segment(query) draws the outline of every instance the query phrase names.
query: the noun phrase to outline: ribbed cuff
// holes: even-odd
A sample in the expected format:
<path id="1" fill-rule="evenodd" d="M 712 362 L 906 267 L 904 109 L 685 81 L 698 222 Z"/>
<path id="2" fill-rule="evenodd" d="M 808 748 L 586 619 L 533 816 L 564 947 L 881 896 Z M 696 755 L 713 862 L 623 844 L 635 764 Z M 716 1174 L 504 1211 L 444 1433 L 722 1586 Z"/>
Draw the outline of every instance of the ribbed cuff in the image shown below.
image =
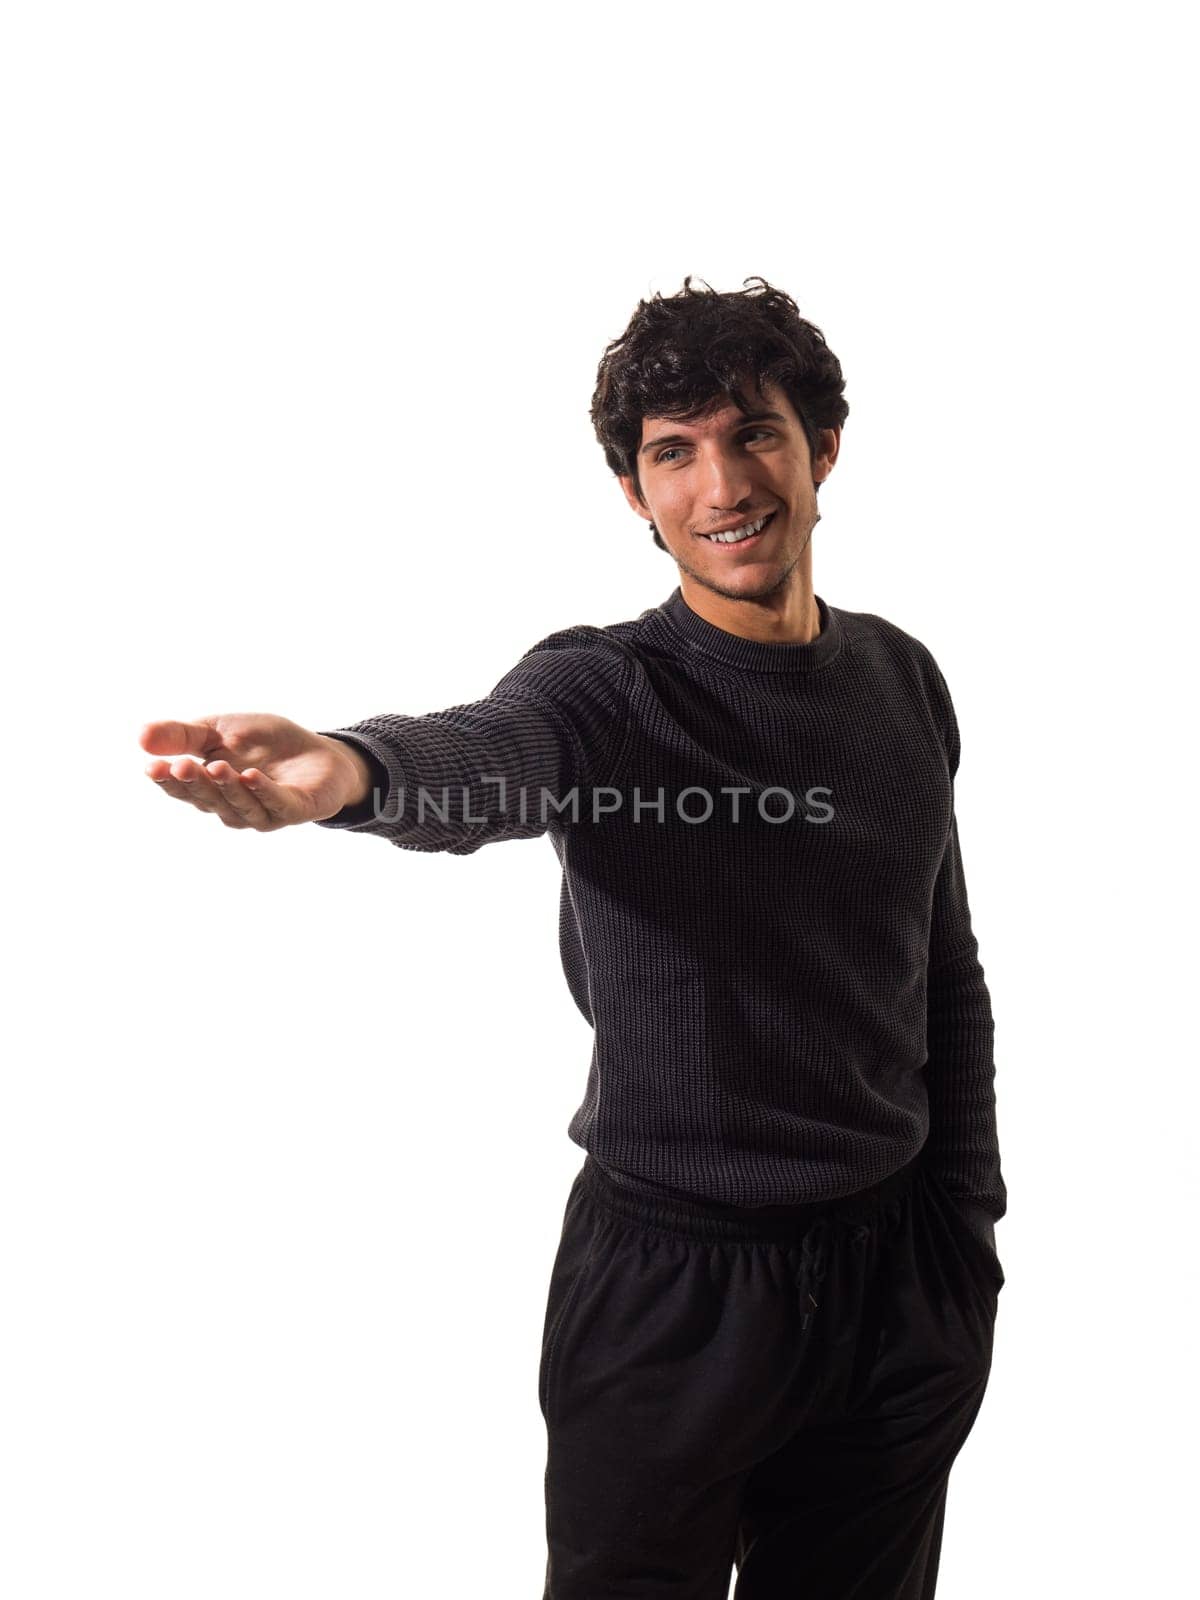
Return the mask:
<path id="1" fill-rule="evenodd" d="M 336 828 L 355 828 L 378 822 L 380 813 L 387 812 L 391 788 L 391 778 L 380 751 L 375 742 L 360 735 L 342 730 L 317 730 L 324 737 L 336 738 L 353 745 L 366 757 L 370 772 L 370 788 L 365 798 L 356 806 L 347 806 L 333 815 L 318 822 L 317 826 Z"/>

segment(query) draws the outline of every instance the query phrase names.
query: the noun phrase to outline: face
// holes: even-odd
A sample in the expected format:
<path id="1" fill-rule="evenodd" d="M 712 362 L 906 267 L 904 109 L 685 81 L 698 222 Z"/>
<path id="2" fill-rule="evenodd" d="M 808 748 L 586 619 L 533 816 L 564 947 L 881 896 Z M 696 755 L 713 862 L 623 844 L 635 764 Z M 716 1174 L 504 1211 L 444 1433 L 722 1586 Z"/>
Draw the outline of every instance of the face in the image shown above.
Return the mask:
<path id="1" fill-rule="evenodd" d="M 752 413 L 747 417 L 730 401 L 707 417 L 686 423 L 672 419 L 644 417 L 637 465 L 645 504 L 638 499 L 632 476 L 619 479 L 631 507 L 647 521 L 653 521 L 681 571 L 694 583 L 728 599 L 763 599 L 800 582 L 802 572 L 812 573 L 809 541 L 819 515 L 815 485 L 826 478 L 834 465 L 840 442 L 840 429 L 825 429 L 819 434 L 820 451 L 814 459 L 797 415 L 778 383 L 764 383 L 761 400 L 748 381 L 738 386 Z M 751 523 L 767 515 L 770 519 L 761 531 L 738 543 L 715 542 L 705 535 Z"/>

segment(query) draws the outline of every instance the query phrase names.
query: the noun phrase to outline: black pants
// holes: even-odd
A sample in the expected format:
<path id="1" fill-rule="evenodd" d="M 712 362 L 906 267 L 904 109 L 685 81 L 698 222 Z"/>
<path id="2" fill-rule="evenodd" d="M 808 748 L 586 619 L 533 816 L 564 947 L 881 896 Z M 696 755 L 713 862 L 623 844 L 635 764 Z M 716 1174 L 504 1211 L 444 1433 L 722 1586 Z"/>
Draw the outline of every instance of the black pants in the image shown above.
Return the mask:
<path id="1" fill-rule="evenodd" d="M 927 1600 L 935 1593 L 949 1471 L 979 1411 L 988 1379 L 1002 1267 L 920 1156 L 879 1185 L 831 1205 L 817 1203 L 765 1216 L 727 1207 L 644 1199 L 612 1183 L 589 1155 L 571 1187 L 550 1284 L 539 1377 L 539 1398 L 549 1437 L 545 1484 L 548 1559 L 543 1600 L 726 1600 L 736 1563 L 736 1600 Z"/>

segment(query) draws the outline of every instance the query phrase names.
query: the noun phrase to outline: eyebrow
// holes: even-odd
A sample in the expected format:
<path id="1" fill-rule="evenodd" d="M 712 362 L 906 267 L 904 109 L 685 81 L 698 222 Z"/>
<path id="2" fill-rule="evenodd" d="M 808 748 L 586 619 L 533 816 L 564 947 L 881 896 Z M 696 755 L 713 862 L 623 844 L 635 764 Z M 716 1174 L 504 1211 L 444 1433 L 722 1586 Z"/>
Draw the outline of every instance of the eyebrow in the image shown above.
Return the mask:
<path id="1" fill-rule="evenodd" d="M 763 410 L 744 415 L 739 422 L 731 427 L 730 432 L 736 432 L 755 422 L 770 420 L 786 424 L 787 419 L 783 414 L 770 410 Z M 691 443 L 691 439 L 681 434 L 661 435 L 647 442 L 639 449 L 639 455 L 646 455 L 654 448 L 669 445 Z"/>

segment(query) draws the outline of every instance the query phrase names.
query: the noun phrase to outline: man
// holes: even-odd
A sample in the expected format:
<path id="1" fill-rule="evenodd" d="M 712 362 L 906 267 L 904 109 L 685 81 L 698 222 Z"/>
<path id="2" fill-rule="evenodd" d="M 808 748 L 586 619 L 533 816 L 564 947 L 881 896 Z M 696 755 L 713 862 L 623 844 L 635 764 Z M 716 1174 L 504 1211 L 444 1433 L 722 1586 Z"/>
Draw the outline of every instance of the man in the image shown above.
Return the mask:
<path id="1" fill-rule="evenodd" d="M 960 740 L 949 692 L 929 649 L 883 617 L 834 608 L 813 590 L 812 535 L 848 412 L 838 360 L 789 297 L 765 284 L 729 295 L 691 288 L 643 303 L 601 362 L 591 421 L 627 500 L 680 571 L 673 594 L 628 622 L 564 627 L 535 644 L 483 700 L 420 717 L 390 712 L 321 734 L 269 715 L 148 724 L 141 736 L 156 783 L 234 826 L 268 829 L 304 821 L 383 837 L 401 848 L 467 854 L 492 841 L 549 834 L 562 866 L 561 945 L 565 978 L 596 1035 L 585 1093 L 567 1131 L 587 1154 L 569 1194 L 547 1302 L 538 1396 L 548 1433 L 546 1600 L 625 1595 L 724 1600 L 735 1563 L 737 1600 L 792 1596 L 924 1600 L 935 1592 L 948 1475 L 984 1398 L 1002 1273 L 993 1231 L 1008 1202 L 997 1149 L 990 1001 L 971 925 L 952 797 Z"/>

